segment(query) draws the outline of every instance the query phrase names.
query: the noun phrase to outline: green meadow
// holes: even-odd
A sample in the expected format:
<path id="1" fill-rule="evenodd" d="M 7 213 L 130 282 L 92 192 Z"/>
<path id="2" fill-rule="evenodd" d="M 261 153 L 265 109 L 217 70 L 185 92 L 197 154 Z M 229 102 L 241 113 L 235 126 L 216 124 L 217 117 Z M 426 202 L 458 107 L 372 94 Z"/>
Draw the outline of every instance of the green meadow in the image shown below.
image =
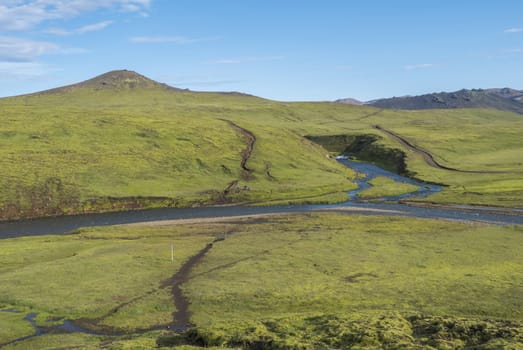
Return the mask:
<path id="1" fill-rule="evenodd" d="M 523 232 L 520 226 L 507 227 L 381 216 L 364 216 L 330 213 L 297 214 L 160 226 L 121 226 L 83 229 L 69 235 L 11 239 L 2 241 L 0 280 L 0 309 L 14 309 L 20 313 L 0 312 L 0 344 L 34 332 L 22 318 L 28 313 L 37 313 L 36 324 L 50 327 L 66 319 L 77 320 L 93 331 L 125 332 L 127 336 L 100 336 L 84 334 L 47 334 L 10 345 L 4 349 L 56 349 L 60 348 L 111 349 L 165 348 L 194 349 L 205 347 L 259 349 L 405 348 L 430 349 L 515 349 L 523 343 L 523 260 L 519 248 L 523 243 Z M 174 334 L 165 329 L 138 332 L 142 329 L 169 325 L 176 309 L 167 280 L 192 256 L 214 240 L 212 248 L 192 269 L 181 287 L 190 304 L 189 309 L 194 328 L 184 334 Z M 171 262 L 170 243 L 175 247 L 175 259 Z"/>
<path id="2" fill-rule="evenodd" d="M 369 183 L 373 187 L 366 189 L 359 193 L 359 197 L 364 198 L 375 198 L 381 196 L 395 196 L 416 191 L 419 187 L 411 184 L 398 182 L 383 176 L 379 176 L 369 181 Z"/>
<path id="3" fill-rule="evenodd" d="M 331 103 L 284 103 L 238 94 L 201 93 L 168 89 L 143 77 L 131 75 L 133 79 L 147 82 L 132 89 L 127 80 L 107 90 L 90 83 L 56 91 L 1 99 L 0 150 L 0 218 L 5 219 L 141 208 L 196 206 L 234 202 L 251 203 L 299 203 L 338 202 L 346 199 L 346 191 L 356 187 L 352 181 L 357 174 L 327 157 L 329 151 L 303 137 L 313 135 L 375 135 L 376 144 L 385 149 L 398 149 L 405 153 L 408 173 L 420 179 L 446 185 L 444 191 L 425 200 L 440 203 L 462 203 L 517 207 L 523 206 L 523 166 L 521 162 L 523 123 L 520 115 L 492 110 L 390 111 Z M 374 128 L 374 124 L 395 132 L 431 153 L 441 164 L 459 169 L 499 173 L 461 173 L 430 168 L 420 156 Z M 246 138 L 226 121 L 232 122 L 257 136 L 253 151 L 246 163 L 253 174 L 246 179 L 240 165 L 246 146 Z"/>
<path id="4" fill-rule="evenodd" d="M 323 212 L 319 213 L 189 221 L 170 224 L 84 228 L 68 234 L 2 240 L 0 259 L 0 347 L 7 349 L 172 349 L 520 349 L 523 343 L 523 259 L 520 252 L 523 241 L 521 226 L 501 226 L 382 216 L 365 216 Z M 523 208 L 523 120 L 519 114 L 484 109 L 396 111 L 332 103 L 278 102 L 236 93 L 202 93 L 171 89 L 130 72 L 114 72 L 79 85 L 31 95 L 0 99 L 0 220 L 157 207 L 185 207 L 237 203 L 252 205 L 343 202 L 360 175 L 338 163 L 332 156 L 342 152 L 427 182 L 441 184 L 444 190 L 419 201 Z M 211 243 L 210 249 L 190 268 L 181 285 L 193 327 L 182 333 L 172 333 L 173 314 L 186 309 L 173 295 L 173 276 Z M 360 196 L 365 200 L 415 191 L 415 187 L 377 176 Z M 412 150 L 382 130 L 391 131 L 431 155 L 437 163 L 454 170 L 434 168 L 419 153 Z M 57 327 L 68 319 L 91 332 L 65 334 Z M 31 338 L 35 330 L 26 319 L 30 313 L 44 334 Z M 29 338 L 1 347 L 24 336 Z"/>

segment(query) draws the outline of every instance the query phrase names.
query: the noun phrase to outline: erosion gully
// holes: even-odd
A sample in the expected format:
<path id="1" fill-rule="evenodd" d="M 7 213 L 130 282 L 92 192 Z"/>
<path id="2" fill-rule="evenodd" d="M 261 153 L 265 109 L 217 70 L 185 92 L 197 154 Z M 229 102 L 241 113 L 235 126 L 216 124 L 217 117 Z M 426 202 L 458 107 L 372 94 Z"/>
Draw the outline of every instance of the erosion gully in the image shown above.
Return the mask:
<path id="1" fill-rule="evenodd" d="M 358 188 L 348 193 L 350 199 L 344 203 L 329 205 L 243 206 L 239 205 L 193 208 L 170 208 L 123 212 L 54 217 L 0 223 L 0 239 L 42 235 L 70 233 L 81 227 L 114 225 L 153 221 L 199 218 L 228 217 L 261 214 L 294 213 L 320 211 L 340 211 L 368 215 L 382 215 L 414 217 L 469 222 L 480 222 L 499 225 L 523 225 L 523 210 L 502 208 L 460 205 L 434 206 L 420 206 L 400 202 L 405 200 L 423 198 L 441 191 L 441 186 L 422 182 L 395 174 L 371 164 L 344 159 L 337 159 L 340 163 L 360 173 L 361 177 L 356 181 Z M 189 302 L 179 287 L 189 279 L 191 269 L 212 249 L 213 245 L 224 239 L 220 238 L 209 244 L 193 257 L 189 258 L 173 276 L 162 284 L 161 288 L 172 288 L 173 301 L 177 310 L 173 315 L 172 324 L 136 331 L 142 333 L 153 330 L 164 329 L 181 332 L 191 327 L 190 321 Z M 85 322 L 85 320 L 66 320 L 60 325 L 52 327 L 39 327 L 34 320 L 37 314 L 31 313 L 24 316 L 34 329 L 34 334 L 5 343 L 1 347 L 26 340 L 30 338 L 52 333 L 84 333 L 96 335 L 111 336 L 123 335 L 114 330 L 96 332 L 83 325 L 95 322 Z M 369 181 L 378 176 L 383 176 L 396 181 L 412 184 L 419 188 L 415 191 L 397 196 L 378 198 L 371 201 L 363 201 L 357 198 L 360 192 L 372 186 Z M 18 312 L 15 310 L 7 309 L 0 312 Z"/>

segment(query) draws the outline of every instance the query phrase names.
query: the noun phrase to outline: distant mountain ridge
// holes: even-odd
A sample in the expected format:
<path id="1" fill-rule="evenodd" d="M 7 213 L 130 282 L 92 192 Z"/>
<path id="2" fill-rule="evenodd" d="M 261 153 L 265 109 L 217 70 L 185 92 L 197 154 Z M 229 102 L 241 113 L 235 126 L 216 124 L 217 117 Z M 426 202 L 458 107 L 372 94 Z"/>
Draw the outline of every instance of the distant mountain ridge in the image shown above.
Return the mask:
<path id="1" fill-rule="evenodd" d="M 453 92 L 443 92 L 427 94 L 416 96 L 408 96 L 379 99 L 366 102 L 364 104 L 379 108 L 390 109 L 416 110 L 425 109 L 445 109 L 468 108 L 482 108 L 495 109 L 513 112 L 523 114 L 523 90 L 519 90 L 508 88 L 494 88 L 492 89 L 474 89 L 470 90 L 464 89 Z M 342 99 L 335 102 L 354 104 L 346 101 L 350 99 Z"/>
<path id="2" fill-rule="evenodd" d="M 335 101 L 335 102 L 347 104 L 354 105 L 362 105 L 366 103 L 359 100 L 352 98 L 343 98 L 345 99 L 340 99 Z"/>

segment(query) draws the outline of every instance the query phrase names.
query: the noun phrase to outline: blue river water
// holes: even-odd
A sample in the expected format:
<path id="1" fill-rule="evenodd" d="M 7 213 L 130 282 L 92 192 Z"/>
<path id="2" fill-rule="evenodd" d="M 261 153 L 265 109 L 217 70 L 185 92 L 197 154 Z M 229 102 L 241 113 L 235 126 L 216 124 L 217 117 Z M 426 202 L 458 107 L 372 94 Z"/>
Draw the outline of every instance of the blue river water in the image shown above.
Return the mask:
<path id="1" fill-rule="evenodd" d="M 523 209 L 502 209 L 494 207 L 480 207 L 463 205 L 439 207 L 427 207 L 408 205 L 398 201 L 402 199 L 426 197 L 441 190 L 440 186 L 421 182 L 389 172 L 374 165 L 341 158 L 339 162 L 355 170 L 362 175 L 357 181 L 359 188 L 348 193 L 350 200 L 344 203 L 327 205 L 301 205 L 255 206 L 238 205 L 189 208 L 168 208 L 144 210 L 41 218 L 36 219 L 7 222 L 0 222 L 0 239 L 27 236 L 68 233 L 82 227 L 95 226 L 103 226 L 165 220 L 242 216 L 247 215 L 310 212 L 322 210 L 344 211 L 367 215 L 385 215 L 427 218 L 462 221 L 484 222 L 501 225 L 523 225 Z M 359 192 L 371 186 L 368 181 L 377 176 L 385 176 L 395 181 L 404 182 L 418 186 L 418 190 L 404 195 L 382 198 L 376 202 L 361 201 L 356 197 Z"/>

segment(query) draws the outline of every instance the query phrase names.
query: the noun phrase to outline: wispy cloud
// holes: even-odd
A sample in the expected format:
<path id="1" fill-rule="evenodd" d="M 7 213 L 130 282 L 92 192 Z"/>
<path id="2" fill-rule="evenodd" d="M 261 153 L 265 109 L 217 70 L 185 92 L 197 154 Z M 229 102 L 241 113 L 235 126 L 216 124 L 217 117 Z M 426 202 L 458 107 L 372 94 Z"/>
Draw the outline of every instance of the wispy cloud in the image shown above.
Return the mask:
<path id="1" fill-rule="evenodd" d="M 523 28 L 510 28 L 503 31 L 506 33 L 518 33 L 523 32 Z"/>
<path id="2" fill-rule="evenodd" d="M 44 22 L 50 20 L 73 18 L 83 14 L 95 11 L 103 8 L 112 9 L 123 12 L 143 12 L 147 10 L 153 0 L 74 0 L 69 1 L 57 0 L 8 0 L 0 2 L 0 31 L 23 31 L 31 29 Z"/>
<path id="3" fill-rule="evenodd" d="M 432 68 L 436 66 L 435 64 L 427 63 L 422 63 L 424 64 L 407 65 L 403 67 L 403 69 L 408 71 L 422 69 Z"/>
<path id="4" fill-rule="evenodd" d="M 225 65 L 240 64 L 256 62 L 269 61 L 282 60 L 286 57 L 282 56 L 253 56 L 249 57 L 238 58 L 228 59 L 222 59 L 205 62 L 206 64 L 215 65 Z"/>
<path id="5" fill-rule="evenodd" d="M 33 61 L 39 57 L 44 55 L 61 54 L 66 55 L 87 53 L 87 50 L 79 48 L 65 48 L 51 42 L 41 41 L 35 41 L 27 39 L 14 37 L 4 37 L 0 36 L 0 62 L 29 62 Z"/>
<path id="6" fill-rule="evenodd" d="M 57 45 L 49 42 L 37 41 L 12 37 L 0 37 L 0 61 L 29 61 L 39 56 L 60 52 L 61 48 Z"/>
<path id="7" fill-rule="evenodd" d="M 138 37 L 133 37 L 129 39 L 130 42 L 142 44 L 155 43 L 165 43 L 184 44 L 188 44 L 200 42 L 220 40 L 218 37 L 200 38 L 190 38 L 182 36 L 136 36 Z"/>
<path id="8" fill-rule="evenodd" d="M 63 29 L 57 28 L 52 28 L 45 31 L 47 33 L 62 36 L 78 35 L 83 34 L 90 32 L 99 31 L 104 29 L 113 23 L 113 21 L 104 21 L 84 26 L 70 30 Z"/>
<path id="9" fill-rule="evenodd" d="M 44 64 L 37 62 L 0 62 L 0 80 L 13 80 L 17 81 L 20 79 L 30 79 L 42 77 L 48 74 L 52 71 L 57 70 L 54 67 Z"/>

